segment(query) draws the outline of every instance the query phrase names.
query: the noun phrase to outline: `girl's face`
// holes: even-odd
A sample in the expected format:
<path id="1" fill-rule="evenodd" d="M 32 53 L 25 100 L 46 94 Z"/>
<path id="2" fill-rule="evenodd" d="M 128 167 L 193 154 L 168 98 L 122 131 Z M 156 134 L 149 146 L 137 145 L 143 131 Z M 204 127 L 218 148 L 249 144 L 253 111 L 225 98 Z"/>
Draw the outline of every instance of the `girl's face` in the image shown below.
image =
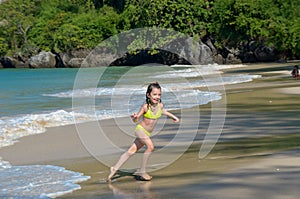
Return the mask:
<path id="1" fill-rule="evenodd" d="M 147 94 L 147 95 L 150 100 L 151 104 L 158 104 L 160 102 L 161 96 L 161 89 L 155 88 L 153 88 L 151 92 Z"/>

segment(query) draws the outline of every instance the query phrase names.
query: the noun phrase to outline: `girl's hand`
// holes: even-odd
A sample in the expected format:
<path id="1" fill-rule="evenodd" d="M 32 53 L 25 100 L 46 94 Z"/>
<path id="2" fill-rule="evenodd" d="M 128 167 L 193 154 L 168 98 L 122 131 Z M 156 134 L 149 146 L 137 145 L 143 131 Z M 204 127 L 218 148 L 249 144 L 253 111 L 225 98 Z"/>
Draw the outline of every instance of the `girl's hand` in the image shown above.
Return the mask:
<path id="1" fill-rule="evenodd" d="M 180 121 L 179 118 L 175 117 L 173 118 L 172 118 L 175 123 L 178 123 Z"/>
<path id="2" fill-rule="evenodd" d="M 163 110 L 163 114 L 170 118 L 176 123 L 177 123 L 181 120 L 180 119 L 171 113 L 164 109 Z"/>
<path id="3" fill-rule="evenodd" d="M 138 115 L 135 113 L 134 113 L 130 116 L 134 122 L 136 122 L 138 118 Z"/>

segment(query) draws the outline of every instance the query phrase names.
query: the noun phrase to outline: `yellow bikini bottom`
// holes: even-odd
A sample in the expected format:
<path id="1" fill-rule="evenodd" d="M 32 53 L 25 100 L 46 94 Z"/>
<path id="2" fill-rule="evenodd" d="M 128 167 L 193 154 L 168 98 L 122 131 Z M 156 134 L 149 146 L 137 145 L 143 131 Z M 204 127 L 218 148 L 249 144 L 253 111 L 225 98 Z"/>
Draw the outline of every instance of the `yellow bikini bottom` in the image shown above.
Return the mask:
<path id="1" fill-rule="evenodd" d="M 135 131 L 142 130 L 146 135 L 150 137 L 151 136 L 151 132 L 148 132 L 144 127 L 139 124 L 138 124 L 135 129 Z"/>

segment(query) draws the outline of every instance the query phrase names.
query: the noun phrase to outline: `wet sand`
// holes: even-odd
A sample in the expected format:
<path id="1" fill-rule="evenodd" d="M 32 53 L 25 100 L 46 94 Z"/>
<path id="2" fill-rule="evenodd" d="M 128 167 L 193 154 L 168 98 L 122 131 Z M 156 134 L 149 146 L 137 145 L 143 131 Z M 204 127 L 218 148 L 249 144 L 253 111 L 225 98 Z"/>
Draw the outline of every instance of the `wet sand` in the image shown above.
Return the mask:
<path id="1" fill-rule="evenodd" d="M 14 145 L 0 149 L 0 157 L 14 165 L 37 164 L 50 164 L 64 167 L 91 176 L 91 180 L 81 183 L 82 189 L 66 195 L 59 198 L 206 198 L 295 198 L 299 198 L 300 156 L 299 114 L 300 106 L 299 102 L 300 82 L 292 79 L 289 72 L 294 64 L 263 64 L 259 65 L 251 65 L 245 68 L 232 69 L 226 70 L 227 73 L 236 74 L 245 73 L 249 74 L 262 75 L 262 78 L 256 79 L 252 82 L 225 86 L 227 106 L 226 118 L 222 133 L 217 143 L 209 155 L 202 159 L 198 157 L 199 150 L 210 121 L 210 104 L 187 110 L 191 117 L 200 110 L 201 115 L 198 129 L 190 129 L 198 132 L 194 142 L 180 158 L 167 167 L 150 172 L 154 179 L 149 182 L 136 181 L 133 177 L 131 170 L 119 173 L 119 178 L 110 184 L 104 182 L 110 169 L 98 160 L 105 154 L 111 154 L 109 147 L 97 154 L 97 150 L 104 147 L 106 143 L 97 138 L 100 124 L 103 131 L 109 132 L 109 138 L 125 149 L 134 138 L 128 134 L 124 135 L 114 120 L 107 120 L 82 124 L 78 126 L 70 125 L 62 127 L 50 128 L 43 134 L 25 137 Z M 154 139 L 157 147 L 163 145 L 165 141 L 161 138 L 171 137 L 175 127 L 168 121 L 163 131 L 163 136 Z M 122 118 L 118 120 L 129 131 L 134 128 L 133 124 L 127 124 L 128 118 Z M 110 158 L 106 156 L 107 161 L 113 163 L 119 154 L 115 154 Z M 137 160 L 129 160 L 128 168 Z M 173 113 L 180 115 L 180 110 Z M 82 143 L 83 135 L 86 142 Z M 78 128 L 84 133 L 78 133 Z M 161 156 L 162 163 L 165 157 Z"/>

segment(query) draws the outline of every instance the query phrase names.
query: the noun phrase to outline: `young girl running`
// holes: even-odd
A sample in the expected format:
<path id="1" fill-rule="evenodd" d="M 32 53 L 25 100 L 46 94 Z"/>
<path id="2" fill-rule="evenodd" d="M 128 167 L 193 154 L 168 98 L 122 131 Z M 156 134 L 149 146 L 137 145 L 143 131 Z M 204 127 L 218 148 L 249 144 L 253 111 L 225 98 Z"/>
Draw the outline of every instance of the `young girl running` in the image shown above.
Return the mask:
<path id="1" fill-rule="evenodd" d="M 141 166 L 139 174 L 139 178 L 142 180 L 148 181 L 152 179 L 150 175 L 146 173 L 146 165 L 149 157 L 154 150 L 154 146 L 152 140 L 150 139 L 151 133 L 156 125 L 157 121 L 161 116 L 162 114 L 167 116 L 171 118 L 175 122 L 179 122 L 179 118 L 174 115 L 166 110 L 165 110 L 161 101 L 161 86 L 156 82 L 149 85 L 146 92 L 146 103 L 142 105 L 138 113 L 132 113 L 131 118 L 136 124 L 143 115 L 143 120 L 136 126 L 135 131 L 136 138 L 134 142 L 126 152 L 121 156 L 119 160 L 114 166 L 110 168 L 110 173 L 108 177 L 108 181 L 110 181 L 119 168 L 134 154 L 145 145 L 147 147 L 143 155 L 142 160 Z"/>

